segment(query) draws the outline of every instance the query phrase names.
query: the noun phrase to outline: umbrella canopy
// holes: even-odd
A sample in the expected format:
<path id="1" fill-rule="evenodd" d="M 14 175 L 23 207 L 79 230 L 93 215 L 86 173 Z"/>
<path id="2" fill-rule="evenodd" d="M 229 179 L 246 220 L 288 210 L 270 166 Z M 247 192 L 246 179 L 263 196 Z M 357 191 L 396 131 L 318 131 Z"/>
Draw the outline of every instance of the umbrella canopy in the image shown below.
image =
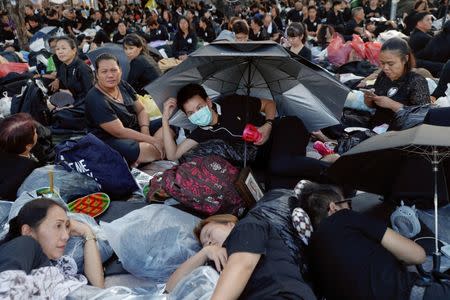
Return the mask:
<path id="1" fill-rule="evenodd" d="M 110 43 L 103 44 L 105 45 L 94 50 L 89 52 L 86 54 L 89 59 L 91 62 L 92 66 L 96 67 L 95 66 L 95 61 L 98 56 L 102 54 L 107 53 L 111 54 L 117 57 L 119 61 L 119 64 L 122 70 L 122 79 L 125 80 L 127 79 L 130 68 L 130 64 L 128 58 L 125 53 L 122 46 L 117 44 L 111 43 Z"/>
<path id="2" fill-rule="evenodd" d="M 438 152 L 438 158 L 442 163 L 441 171 L 446 175 L 450 175 L 450 163 L 446 161 L 450 153 L 450 127 L 446 127 L 427 125 L 421 125 L 404 131 L 392 131 L 369 138 L 342 155 L 329 169 L 328 173 L 337 183 L 348 184 L 357 189 L 381 195 L 389 195 L 394 191 L 395 185 L 405 179 L 407 175 L 416 177 L 418 182 L 409 186 L 409 190 L 402 193 L 408 194 L 426 197 L 429 202 L 433 196 L 433 178 L 431 162 L 434 149 Z M 439 181 L 446 180 L 450 176 L 439 176 Z"/>
<path id="3" fill-rule="evenodd" d="M 210 44 L 199 49 L 190 55 L 188 59 L 144 88 L 153 97 L 161 110 L 165 100 L 170 97 L 175 97 L 178 90 L 183 86 L 189 83 L 197 83 L 203 85 L 210 98 L 234 93 L 275 100 L 277 104 L 277 110 L 280 115 L 295 115 L 302 119 L 306 127 L 311 131 L 338 124 L 349 89 L 345 87 L 324 70 L 312 64 L 307 65 L 295 59 L 281 46 L 272 42 L 258 42 L 238 43 L 222 41 Z M 189 122 L 179 112 L 171 119 L 171 124 L 189 128 Z"/>

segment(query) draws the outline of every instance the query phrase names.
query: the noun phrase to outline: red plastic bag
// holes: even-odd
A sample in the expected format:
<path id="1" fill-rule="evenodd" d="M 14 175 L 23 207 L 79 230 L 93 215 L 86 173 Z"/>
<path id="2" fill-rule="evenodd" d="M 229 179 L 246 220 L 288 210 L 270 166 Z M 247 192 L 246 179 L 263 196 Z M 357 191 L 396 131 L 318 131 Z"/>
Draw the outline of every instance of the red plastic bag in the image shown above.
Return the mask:
<path id="1" fill-rule="evenodd" d="M 363 41 L 359 35 L 353 34 L 353 38 L 351 42 L 351 45 L 357 57 L 358 56 L 362 60 L 366 58 L 366 54 L 365 45 Z"/>
<path id="2" fill-rule="evenodd" d="M 9 74 L 9 73 L 14 72 L 19 73 L 23 73 L 29 70 L 29 66 L 27 63 L 23 63 L 7 62 L 9 63 L 0 64 L 0 78 L 2 78 Z"/>
<path id="3" fill-rule="evenodd" d="M 369 61 L 371 64 L 379 66 L 379 55 L 381 51 L 382 43 L 378 42 L 366 42 L 365 45 L 365 49 L 366 57 Z"/>
<path id="4" fill-rule="evenodd" d="M 328 47 L 327 46 L 328 59 L 331 64 L 338 67 L 348 62 L 348 58 L 349 54 L 352 49 L 349 43 L 344 44 L 344 39 L 339 34 L 335 33 L 334 33 L 331 41 Z"/>

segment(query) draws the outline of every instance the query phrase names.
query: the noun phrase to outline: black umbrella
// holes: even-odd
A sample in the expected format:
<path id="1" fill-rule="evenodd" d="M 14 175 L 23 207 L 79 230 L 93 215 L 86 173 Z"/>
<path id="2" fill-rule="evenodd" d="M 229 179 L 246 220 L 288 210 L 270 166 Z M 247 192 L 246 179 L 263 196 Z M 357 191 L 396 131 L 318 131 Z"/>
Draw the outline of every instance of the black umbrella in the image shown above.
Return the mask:
<path id="1" fill-rule="evenodd" d="M 360 190 L 385 195 L 391 192 L 394 185 L 405 166 L 412 160 L 428 162 L 429 166 L 428 172 L 416 173 L 415 176 L 419 176 L 421 185 L 414 186 L 418 191 L 423 192 L 424 188 L 429 191 L 428 196 L 433 199 L 435 218 L 435 239 L 434 270 L 439 271 L 440 252 L 438 246 L 438 181 L 447 178 L 450 173 L 450 161 L 446 161 L 450 156 L 450 127 L 446 127 L 427 125 L 421 125 L 404 131 L 393 131 L 372 137 L 353 148 L 338 159 L 329 169 L 329 175 L 338 183 L 350 185 Z M 438 172 L 445 175 L 438 178 Z M 448 193 L 448 185 L 445 192 Z"/>
<path id="2" fill-rule="evenodd" d="M 176 95 L 178 90 L 183 86 L 189 83 L 197 83 L 202 85 L 210 97 L 235 93 L 259 98 L 272 99 L 277 103 L 277 109 L 280 115 L 299 116 L 307 128 L 311 131 L 338 124 L 346 98 L 350 90 L 334 78 L 326 71 L 310 62 L 299 59 L 294 59 L 282 46 L 272 42 L 259 42 L 237 43 L 220 41 L 212 43 L 199 49 L 190 55 L 185 61 L 145 87 L 146 91 L 150 94 L 161 109 L 165 100 Z M 170 124 L 191 129 L 190 124 L 183 114 L 178 113 L 171 120 Z"/>

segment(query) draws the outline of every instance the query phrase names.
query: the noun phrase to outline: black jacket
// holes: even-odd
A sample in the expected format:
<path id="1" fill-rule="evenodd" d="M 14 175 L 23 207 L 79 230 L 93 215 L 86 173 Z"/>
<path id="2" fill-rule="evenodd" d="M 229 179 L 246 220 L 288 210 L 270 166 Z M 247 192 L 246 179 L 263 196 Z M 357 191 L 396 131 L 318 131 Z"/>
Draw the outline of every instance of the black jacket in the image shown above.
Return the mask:
<path id="1" fill-rule="evenodd" d="M 92 71 L 89 66 L 80 59 L 76 57 L 73 62 L 69 65 L 62 63 L 58 66 L 57 71 L 57 77 L 60 82 L 60 89 L 65 88 L 69 90 L 72 94 L 75 100 L 75 105 L 81 104 L 84 100 L 84 98 L 93 85 L 93 76 Z"/>
<path id="2" fill-rule="evenodd" d="M 150 41 L 152 41 L 163 40 L 161 41 L 169 40 L 169 34 L 167 28 L 163 25 L 158 25 L 160 26 L 156 29 L 150 29 L 149 35 L 150 37 Z"/>
<path id="3" fill-rule="evenodd" d="M 430 34 L 423 32 L 417 29 L 414 29 L 411 33 L 409 41 L 409 44 L 413 53 L 415 54 L 416 58 L 422 58 L 422 53 L 425 48 L 429 42 L 432 38 Z"/>
<path id="4" fill-rule="evenodd" d="M 196 33 L 195 32 L 191 32 L 184 38 L 182 33 L 179 30 L 175 35 L 172 46 L 172 53 L 175 58 L 177 58 L 182 55 L 187 54 L 189 54 L 195 51 L 197 47 L 197 42 L 198 42 Z"/>
<path id="5" fill-rule="evenodd" d="M 153 81 L 161 75 L 161 72 L 157 64 L 153 59 L 153 58 L 142 55 L 140 55 L 134 59 L 130 63 L 130 70 L 128 75 L 127 82 L 135 89 L 137 93 L 142 95 L 145 94 L 144 87 Z"/>

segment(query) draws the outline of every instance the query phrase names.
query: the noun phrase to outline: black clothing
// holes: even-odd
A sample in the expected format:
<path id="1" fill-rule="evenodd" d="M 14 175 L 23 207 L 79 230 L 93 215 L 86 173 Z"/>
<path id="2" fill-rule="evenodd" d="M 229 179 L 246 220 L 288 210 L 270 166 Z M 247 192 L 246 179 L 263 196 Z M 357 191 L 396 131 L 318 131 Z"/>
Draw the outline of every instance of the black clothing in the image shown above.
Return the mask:
<path id="1" fill-rule="evenodd" d="M 0 41 L 4 42 L 6 40 L 13 40 L 15 39 L 15 35 L 12 29 L 12 28 L 13 27 L 8 24 L 2 23 L 2 25 L 0 29 Z M 8 28 L 8 30 L 5 29 Z"/>
<path id="2" fill-rule="evenodd" d="M 5 243 L 0 246 L 0 272 L 11 270 L 21 270 L 29 274 L 30 274 L 32 270 L 43 267 L 50 266 L 50 261 L 44 253 L 38 242 L 30 236 L 19 236 Z"/>
<path id="3" fill-rule="evenodd" d="M 442 70 L 441 76 L 440 76 L 438 84 L 435 90 L 431 95 L 437 98 L 445 96 L 445 92 L 446 92 L 448 88 L 448 84 L 450 83 L 450 60 L 448 60 L 446 64 L 444 66 Z"/>
<path id="4" fill-rule="evenodd" d="M 383 14 L 382 8 L 378 7 L 374 8 L 376 9 L 371 9 L 369 4 L 364 7 L 364 12 L 366 19 L 370 19 L 372 17 L 378 18 L 382 16 Z"/>
<path id="5" fill-rule="evenodd" d="M 14 201 L 17 197 L 16 198 L 17 191 L 23 182 L 31 173 L 35 168 L 39 167 L 38 162 L 15 154 L 5 153 L 0 152 L 0 198 L 6 200 Z"/>
<path id="6" fill-rule="evenodd" d="M 150 29 L 149 34 L 149 39 L 150 41 L 154 41 L 163 40 L 161 41 L 169 40 L 169 34 L 167 28 L 163 25 L 159 25 L 159 27 L 155 29 Z"/>
<path id="7" fill-rule="evenodd" d="M 299 267 L 288 253 L 288 249 L 275 227 L 271 226 L 270 221 L 259 220 L 249 214 L 246 217 L 237 223 L 224 243 L 229 258 L 234 253 L 244 252 L 256 254 L 262 254 L 250 278 L 239 299 L 316 299 L 311 289 L 306 288 L 301 276 Z"/>
<path id="8" fill-rule="evenodd" d="M 333 10 L 330 10 L 327 15 L 327 21 L 326 23 L 333 26 L 335 30 L 341 28 L 341 31 L 345 25 L 345 21 L 344 20 L 343 15 L 339 10 L 337 14 L 335 14 Z"/>
<path id="9" fill-rule="evenodd" d="M 360 28 L 364 28 L 364 26 L 363 21 L 362 21 L 358 23 L 356 21 L 353 17 L 350 21 L 345 24 L 344 33 L 344 35 L 350 36 L 350 40 L 352 39 L 352 35 L 355 34 L 360 34 L 355 31 L 355 28 L 359 27 Z"/>
<path id="10" fill-rule="evenodd" d="M 61 27 L 61 23 L 60 20 L 56 19 L 47 19 L 47 26 Z"/>
<path id="11" fill-rule="evenodd" d="M 429 61 L 445 63 L 450 59 L 450 32 L 448 33 L 441 32 L 430 40 L 425 47 L 420 53 L 421 58 Z"/>
<path id="12" fill-rule="evenodd" d="M 301 23 L 303 19 L 303 14 L 301 10 L 299 11 L 295 9 L 291 9 L 286 15 L 286 24 L 288 24 L 290 20 L 290 22 L 296 22 Z"/>
<path id="13" fill-rule="evenodd" d="M 381 245 L 381 241 L 387 229 L 387 225 L 347 209 L 342 209 L 330 216 L 325 218 L 312 234 L 309 247 L 310 259 L 310 268 L 317 291 L 330 300 L 335 299 L 363 299 L 367 300 L 376 299 L 409 299 L 411 289 L 418 277 L 417 273 L 411 273 L 407 271 L 405 266 L 391 253 Z"/>
<path id="14" fill-rule="evenodd" d="M 249 40 L 256 41 L 260 41 L 269 40 L 270 38 L 270 37 L 265 28 L 263 27 L 262 26 L 259 32 L 255 34 L 251 28 L 249 31 Z"/>
<path id="15" fill-rule="evenodd" d="M 270 39 L 274 37 L 275 34 L 279 33 L 279 31 L 277 26 L 272 20 L 271 27 L 272 28 L 266 27 L 264 25 L 264 28 L 269 36 L 270 38 Z M 270 29 L 270 33 L 269 31 Z"/>
<path id="16" fill-rule="evenodd" d="M 113 43 L 119 44 L 123 44 L 123 40 L 127 34 L 131 33 L 127 31 L 123 36 L 120 32 L 116 32 L 113 36 Z"/>
<path id="17" fill-rule="evenodd" d="M 71 64 L 67 65 L 64 63 L 60 64 L 57 69 L 57 77 L 60 82 L 60 89 L 68 89 L 72 94 L 75 100 L 74 106 L 77 106 L 83 104 L 83 101 L 86 95 L 93 85 L 94 78 L 90 67 L 80 59 L 76 57 Z"/>
<path id="18" fill-rule="evenodd" d="M 189 32 L 187 36 L 185 37 L 184 37 L 182 32 L 178 30 L 176 34 L 175 34 L 172 46 L 172 55 L 176 58 L 177 58 L 182 55 L 189 54 L 195 51 L 197 47 L 198 39 L 197 41 L 197 36 L 194 31 Z"/>
<path id="19" fill-rule="evenodd" d="M 273 19 L 273 21 L 277 26 L 278 30 L 281 32 L 283 32 L 284 28 L 283 23 L 281 17 L 277 16 L 276 15 Z"/>
<path id="20" fill-rule="evenodd" d="M 131 86 L 124 82 L 122 82 L 119 87 L 123 100 L 123 104 L 113 101 L 94 86 L 88 93 L 85 100 L 86 110 L 86 119 L 88 130 L 102 140 L 112 148 L 119 152 L 125 158 L 129 164 L 134 163 L 137 159 L 139 155 L 139 143 L 130 139 L 119 139 L 114 137 L 100 127 L 101 124 L 113 121 L 119 119 L 122 123 L 124 127 L 132 129 L 139 132 L 140 130 L 134 103 L 136 101 L 135 94 Z"/>
<path id="21" fill-rule="evenodd" d="M 416 58 L 422 58 L 421 54 L 422 54 L 423 49 L 424 50 L 428 43 L 432 38 L 433 37 L 429 34 L 417 29 L 414 29 L 411 33 L 410 37 L 409 42 L 410 47 Z"/>
<path id="22" fill-rule="evenodd" d="M 176 26 L 173 22 L 169 22 L 163 19 L 159 21 L 160 25 L 166 27 L 167 31 L 170 33 L 172 33 L 176 31 Z"/>
<path id="23" fill-rule="evenodd" d="M 213 30 L 212 26 L 207 26 L 206 29 L 200 28 L 198 29 L 197 34 L 198 38 L 206 42 L 210 43 L 212 42 L 216 39 L 216 35 L 214 29 Z"/>
<path id="24" fill-rule="evenodd" d="M 135 58 L 130 62 L 130 70 L 128 75 L 127 82 L 135 89 L 137 93 L 142 95 L 147 93 L 145 92 L 144 87 L 156 79 L 161 76 L 161 72 L 157 64 L 152 57 L 150 57 L 141 54 Z"/>
<path id="25" fill-rule="evenodd" d="M 382 96 L 386 96 L 406 106 L 419 105 L 430 103 L 430 98 L 427 81 L 420 75 L 413 72 L 409 72 L 397 80 L 391 81 L 382 71 L 378 76 L 374 86 L 376 95 Z M 395 114 L 391 109 L 377 107 L 376 111 L 371 120 L 371 126 L 373 127 L 381 125 L 385 123 L 390 124 Z"/>
<path id="26" fill-rule="evenodd" d="M 36 33 L 43 28 L 39 25 L 35 26 L 37 27 L 31 27 L 30 25 L 30 29 L 28 31 L 32 34 L 34 35 Z"/>
<path id="27" fill-rule="evenodd" d="M 316 19 L 311 21 L 308 17 L 304 22 L 305 27 L 306 25 L 306 30 L 309 32 L 317 32 L 318 27 L 320 23 L 319 17 L 318 19 L 316 16 Z"/>
<path id="28" fill-rule="evenodd" d="M 69 28 L 73 29 L 77 27 L 77 23 L 76 20 L 71 20 L 67 18 L 63 17 L 61 21 L 61 26 L 66 34 L 70 35 Z"/>
<path id="29" fill-rule="evenodd" d="M 296 54 L 306 59 L 311 61 L 312 59 L 312 55 L 311 51 L 308 47 L 304 46 L 303 47 L 299 52 L 300 53 Z M 288 49 L 291 51 L 291 48 Z"/>

